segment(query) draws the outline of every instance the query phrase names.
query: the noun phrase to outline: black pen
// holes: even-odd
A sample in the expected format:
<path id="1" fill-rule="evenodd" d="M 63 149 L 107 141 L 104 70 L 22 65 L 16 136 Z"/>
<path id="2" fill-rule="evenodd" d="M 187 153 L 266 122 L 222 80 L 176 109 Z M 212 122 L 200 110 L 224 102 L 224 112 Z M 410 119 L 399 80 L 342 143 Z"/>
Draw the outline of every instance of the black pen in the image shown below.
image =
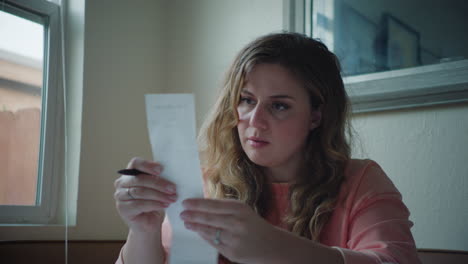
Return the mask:
<path id="1" fill-rule="evenodd" d="M 147 173 L 139 170 L 137 169 L 122 169 L 118 171 L 119 174 L 126 175 L 136 176 L 140 174 L 144 174 L 151 175 Z"/>

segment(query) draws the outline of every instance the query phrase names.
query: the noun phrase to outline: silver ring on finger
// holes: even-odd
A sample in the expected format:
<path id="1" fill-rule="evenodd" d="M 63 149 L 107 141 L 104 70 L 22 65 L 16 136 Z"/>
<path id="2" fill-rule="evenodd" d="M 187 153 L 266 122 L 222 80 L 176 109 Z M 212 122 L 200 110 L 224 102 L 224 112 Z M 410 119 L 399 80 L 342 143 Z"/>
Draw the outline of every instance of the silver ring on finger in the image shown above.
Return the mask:
<path id="1" fill-rule="evenodd" d="M 129 187 L 128 189 L 127 187 L 127 194 L 130 198 L 132 200 L 136 198 L 131 194 L 131 188 L 133 187 Z"/>
<path id="2" fill-rule="evenodd" d="M 214 240 L 213 238 L 213 242 L 215 245 L 219 245 L 221 243 L 220 239 L 221 229 L 217 229 L 215 235 Z"/>

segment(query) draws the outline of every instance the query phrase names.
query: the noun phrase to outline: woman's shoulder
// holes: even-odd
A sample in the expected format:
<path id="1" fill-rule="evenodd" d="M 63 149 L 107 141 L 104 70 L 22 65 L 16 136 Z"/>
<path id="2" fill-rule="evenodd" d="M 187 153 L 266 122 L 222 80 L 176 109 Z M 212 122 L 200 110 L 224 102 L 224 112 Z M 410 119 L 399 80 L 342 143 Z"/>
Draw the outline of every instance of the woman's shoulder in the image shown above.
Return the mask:
<path id="1" fill-rule="evenodd" d="M 373 196 L 377 195 L 394 194 L 400 195 L 399 192 L 392 181 L 387 175 L 382 168 L 376 161 L 368 159 L 350 159 L 345 169 L 345 181 L 344 186 L 350 196 L 354 197 Z"/>
<path id="2" fill-rule="evenodd" d="M 365 171 L 367 169 L 370 167 L 374 166 L 376 167 L 380 167 L 376 161 L 369 159 L 350 159 L 347 163 L 345 168 L 345 172 L 346 178 L 352 177 L 356 175 L 362 175 Z"/>

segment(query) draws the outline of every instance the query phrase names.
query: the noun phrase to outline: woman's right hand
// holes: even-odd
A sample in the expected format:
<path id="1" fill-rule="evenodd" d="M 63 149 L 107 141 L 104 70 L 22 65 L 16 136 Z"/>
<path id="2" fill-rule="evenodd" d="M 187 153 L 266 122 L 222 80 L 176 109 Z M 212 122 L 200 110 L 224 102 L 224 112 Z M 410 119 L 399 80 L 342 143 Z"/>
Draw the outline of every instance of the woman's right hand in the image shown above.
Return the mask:
<path id="1" fill-rule="evenodd" d="M 137 169 L 149 174 L 142 174 L 135 176 L 121 175 L 114 183 L 115 189 L 114 198 L 116 202 L 116 207 L 121 217 L 132 232 L 139 233 L 154 233 L 161 232 L 161 226 L 164 219 L 164 211 L 169 205 L 177 200 L 176 187 L 173 183 L 161 177 L 162 167 L 159 163 L 142 159 L 135 156 L 129 163 L 127 169 Z"/>

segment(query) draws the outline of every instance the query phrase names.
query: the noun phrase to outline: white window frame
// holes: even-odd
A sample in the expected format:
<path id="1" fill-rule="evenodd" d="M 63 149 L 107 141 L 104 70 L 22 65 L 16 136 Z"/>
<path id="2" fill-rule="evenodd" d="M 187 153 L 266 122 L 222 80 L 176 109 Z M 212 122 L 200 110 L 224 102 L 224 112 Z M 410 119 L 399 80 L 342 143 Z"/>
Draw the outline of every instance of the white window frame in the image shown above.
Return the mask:
<path id="1" fill-rule="evenodd" d="M 38 179 L 43 179 L 37 183 L 37 202 L 35 206 L 12 205 L 0 205 L 0 225 L 38 225 L 49 224 L 54 219 L 58 204 L 59 190 L 60 182 L 64 177 L 64 100 L 62 85 L 62 63 L 60 19 L 60 9 L 58 5 L 44 0 L 4 0 L 0 4 L 4 6 L 7 13 L 9 6 L 21 9 L 45 18 L 49 27 L 45 27 L 44 38 L 44 54 L 41 121 L 41 135 L 39 153 Z M 27 19 L 27 15 L 22 16 Z"/>
<path id="2" fill-rule="evenodd" d="M 439 64 L 422 66 L 411 68 L 344 77 L 343 80 L 352 104 L 353 113 L 371 112 L 427 106 L 468 102 L 468 60 L 459 60 L 461 61 L 448 62 Z M 313 0 L 283 0 L 284 13 L 283 22 L 284 30 L 311 35 L 311 22 L 312 6 Z"/>

